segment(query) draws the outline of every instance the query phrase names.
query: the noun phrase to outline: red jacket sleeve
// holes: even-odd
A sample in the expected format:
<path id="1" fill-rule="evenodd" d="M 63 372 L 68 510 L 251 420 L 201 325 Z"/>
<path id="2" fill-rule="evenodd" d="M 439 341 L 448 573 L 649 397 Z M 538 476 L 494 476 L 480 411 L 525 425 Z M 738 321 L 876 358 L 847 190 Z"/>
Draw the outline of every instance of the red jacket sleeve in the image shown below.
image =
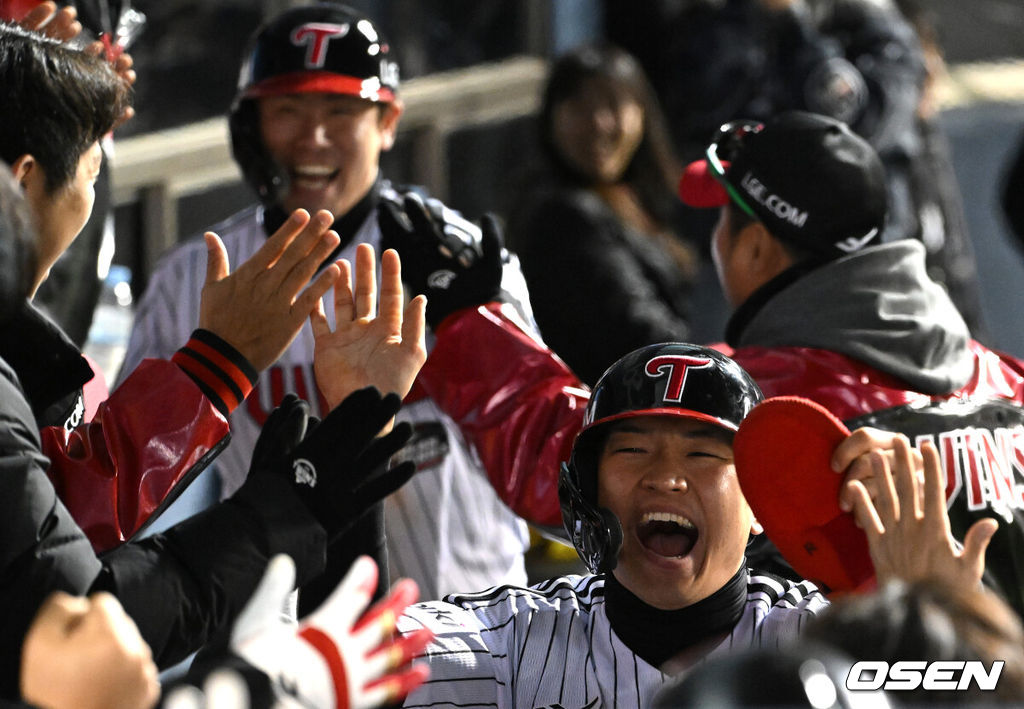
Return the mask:
<path id="1" fill-rule="evenodd" d="M 50 460 L 48 475 L 65 505 L 99 553 L 125 542 L 164 510 L 229 441 L 227 415 L 250 393 L 256 372 L 228 345 L 209 333 L 198 331 L 170 361 L 151 359 L 143 361 L 97 410 L 92 420 L 71 430 L 55 426 L 41 429 L 42 450 Z"/>
<path id="2" fill-rule="evenodd" d="M 436 333 L 436 343 L 418 379 L 424 390 L 457 424 L 476 449 L 498 495 L 514 512 L 536 525 L 561 528 L 562 522 L 557 490 L 560 463 L 568 459 L 576 433 L 580 430 L 590 392 L 553 352 L 527 334 L 512 307 L 495 303 L 457 312 L 443 322 Z"/>

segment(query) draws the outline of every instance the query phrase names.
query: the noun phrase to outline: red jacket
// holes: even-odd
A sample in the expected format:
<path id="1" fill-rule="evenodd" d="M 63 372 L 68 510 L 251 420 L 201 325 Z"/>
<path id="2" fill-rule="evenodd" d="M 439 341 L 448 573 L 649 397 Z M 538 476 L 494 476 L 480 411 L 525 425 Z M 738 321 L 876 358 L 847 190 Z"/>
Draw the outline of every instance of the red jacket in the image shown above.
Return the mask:
<path id="1" fill-rule="evenodd" d="M 2 345 L 2 356 L 13 367 L 31 405 L 40 433 L 43 453 L 49 458 L 48 476 L 77 523 L 85 531 L 97 552 L 107 550 L 129 539 L 157 516 L 228 442 L 227 414 L 241 403 L 252 388 L 255 374 L 248 362 L 228 344 L 211 333 L 200 330 L 170 360 L 146 360 L 97 410 L 91 422 L 84 422 L 86 408 L 81 385 L 93 375 L 84 357 L 62 331 L 29 304 L 14 316 Z"/>
<path id="2" fill-rule="evenodd" d="M 557 490 L 560 462 L 568 460 L 576 433 L 580 430 L 590 392 L 552 351 L 526 334 L 513 307 L 492 303 L 452 314 L 437 329 L 435 346 L 420 374 L 418 381 L 445 413 L 451 417 L 477 449 L 491 481 L 502 500 L 520 516 L 537 525 L 561 529 L 562 520 Z"/>

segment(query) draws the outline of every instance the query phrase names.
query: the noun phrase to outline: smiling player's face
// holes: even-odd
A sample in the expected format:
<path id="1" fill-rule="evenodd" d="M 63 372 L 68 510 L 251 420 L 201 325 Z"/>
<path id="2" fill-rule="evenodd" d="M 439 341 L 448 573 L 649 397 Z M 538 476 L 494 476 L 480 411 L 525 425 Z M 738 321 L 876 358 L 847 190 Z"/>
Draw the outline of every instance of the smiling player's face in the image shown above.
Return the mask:
<path id="1" fill-rule="evenodd" d="M 624 540 L 614 575 L 623 585 L 648 604 L 663 610 L 683 608 L 704 599 L 719 589 L 739 570 L 754 518 L 741 492 L 734 465 L 730 431 L 694 420 L 667 416 L 644 416 L 613 423 L 598 463 L 598 503 L 614 513 L 622 525 Z"/>

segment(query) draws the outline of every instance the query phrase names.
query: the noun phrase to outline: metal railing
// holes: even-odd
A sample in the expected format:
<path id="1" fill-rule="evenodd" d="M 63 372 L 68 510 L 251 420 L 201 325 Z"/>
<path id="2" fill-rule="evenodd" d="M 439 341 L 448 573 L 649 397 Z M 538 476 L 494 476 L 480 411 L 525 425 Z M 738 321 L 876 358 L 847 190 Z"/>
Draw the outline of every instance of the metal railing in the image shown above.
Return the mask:
<path id="1" fill-rule="evenodd" d="M 434 194 L 444 199 L 449 182 L 446 137 L 457 130 L 519 118 L 536 113 L 547 63 L 541 58 L 522 56 L 498 62 L 413 79 L 403 84 L 402 95 L 406 105 L 399 132 L 411 138 L 412 152 L 410 181 L 426 186 Z M 177 201 L 184 197 L 238 182 L 242 179 L 230 152 L 226 119 L 217 118 L 182 127 L 119 140 L 110 166 L 115 205 L 138 203 L 141 208 L 141 265 L 148 274 L 161 253 L 179 240 Z M 939 85 L 937 93 L 941 108 L 952 108 L 982 101 L 1024 102 L 1024 60 L 1009 60 L 1001 62 L 952 66 Z"/>
<path id="2" fill-rule="evenodd" d="M 240 182 L 241 175 L 231 155 L 226 118 L 220 117 L 185 126 L 119 140 L 110 164 L 114 205 L 139 204 L 141 209 L 141 267 L 149 274 L 160 254 L 179 240 L 177 202 L 184 197 Z M 442 198 L 449 183 L 446 137 L 457 130 L 519 118 L 536 112 L 547 65 L 543 59 L 525 56 L 414 79 L 402 84 L 402 96 L 406 106 L 399 131 L 411 139 L 411 181 L 425 186 Z"/>

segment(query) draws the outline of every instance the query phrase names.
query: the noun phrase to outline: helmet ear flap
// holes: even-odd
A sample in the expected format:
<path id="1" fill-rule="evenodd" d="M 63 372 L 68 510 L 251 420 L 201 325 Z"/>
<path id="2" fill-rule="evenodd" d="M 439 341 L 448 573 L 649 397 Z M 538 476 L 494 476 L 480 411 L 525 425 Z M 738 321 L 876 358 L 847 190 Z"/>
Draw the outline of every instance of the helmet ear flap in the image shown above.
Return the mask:
<path id="1" fill-rule="evenodd" d="M 581 559 L 592 573 L 609 573 L 616 567 L 619 552 L 622 546 L 623 534 L 620 522 L 612 512 L 587 499 L 580 486 L 580 473 L 574 460 L 561 465 L 559 483 L 559 495 L 564 526 Z"/>
<path id="2" fill-rule="evenodd" d="M 259 128 L 259 120 L 258 107 L 254 99 L 242 99 L 235 102 L 229 116 L 229 124 L 232 152 L 234 158 L 240 167 L 245 180 L 256 192 L 263 204 L 270 205 L 278 203 L 289 190 L 289 179 L 286 171 L 269 153 L 264 145 Z"/>

